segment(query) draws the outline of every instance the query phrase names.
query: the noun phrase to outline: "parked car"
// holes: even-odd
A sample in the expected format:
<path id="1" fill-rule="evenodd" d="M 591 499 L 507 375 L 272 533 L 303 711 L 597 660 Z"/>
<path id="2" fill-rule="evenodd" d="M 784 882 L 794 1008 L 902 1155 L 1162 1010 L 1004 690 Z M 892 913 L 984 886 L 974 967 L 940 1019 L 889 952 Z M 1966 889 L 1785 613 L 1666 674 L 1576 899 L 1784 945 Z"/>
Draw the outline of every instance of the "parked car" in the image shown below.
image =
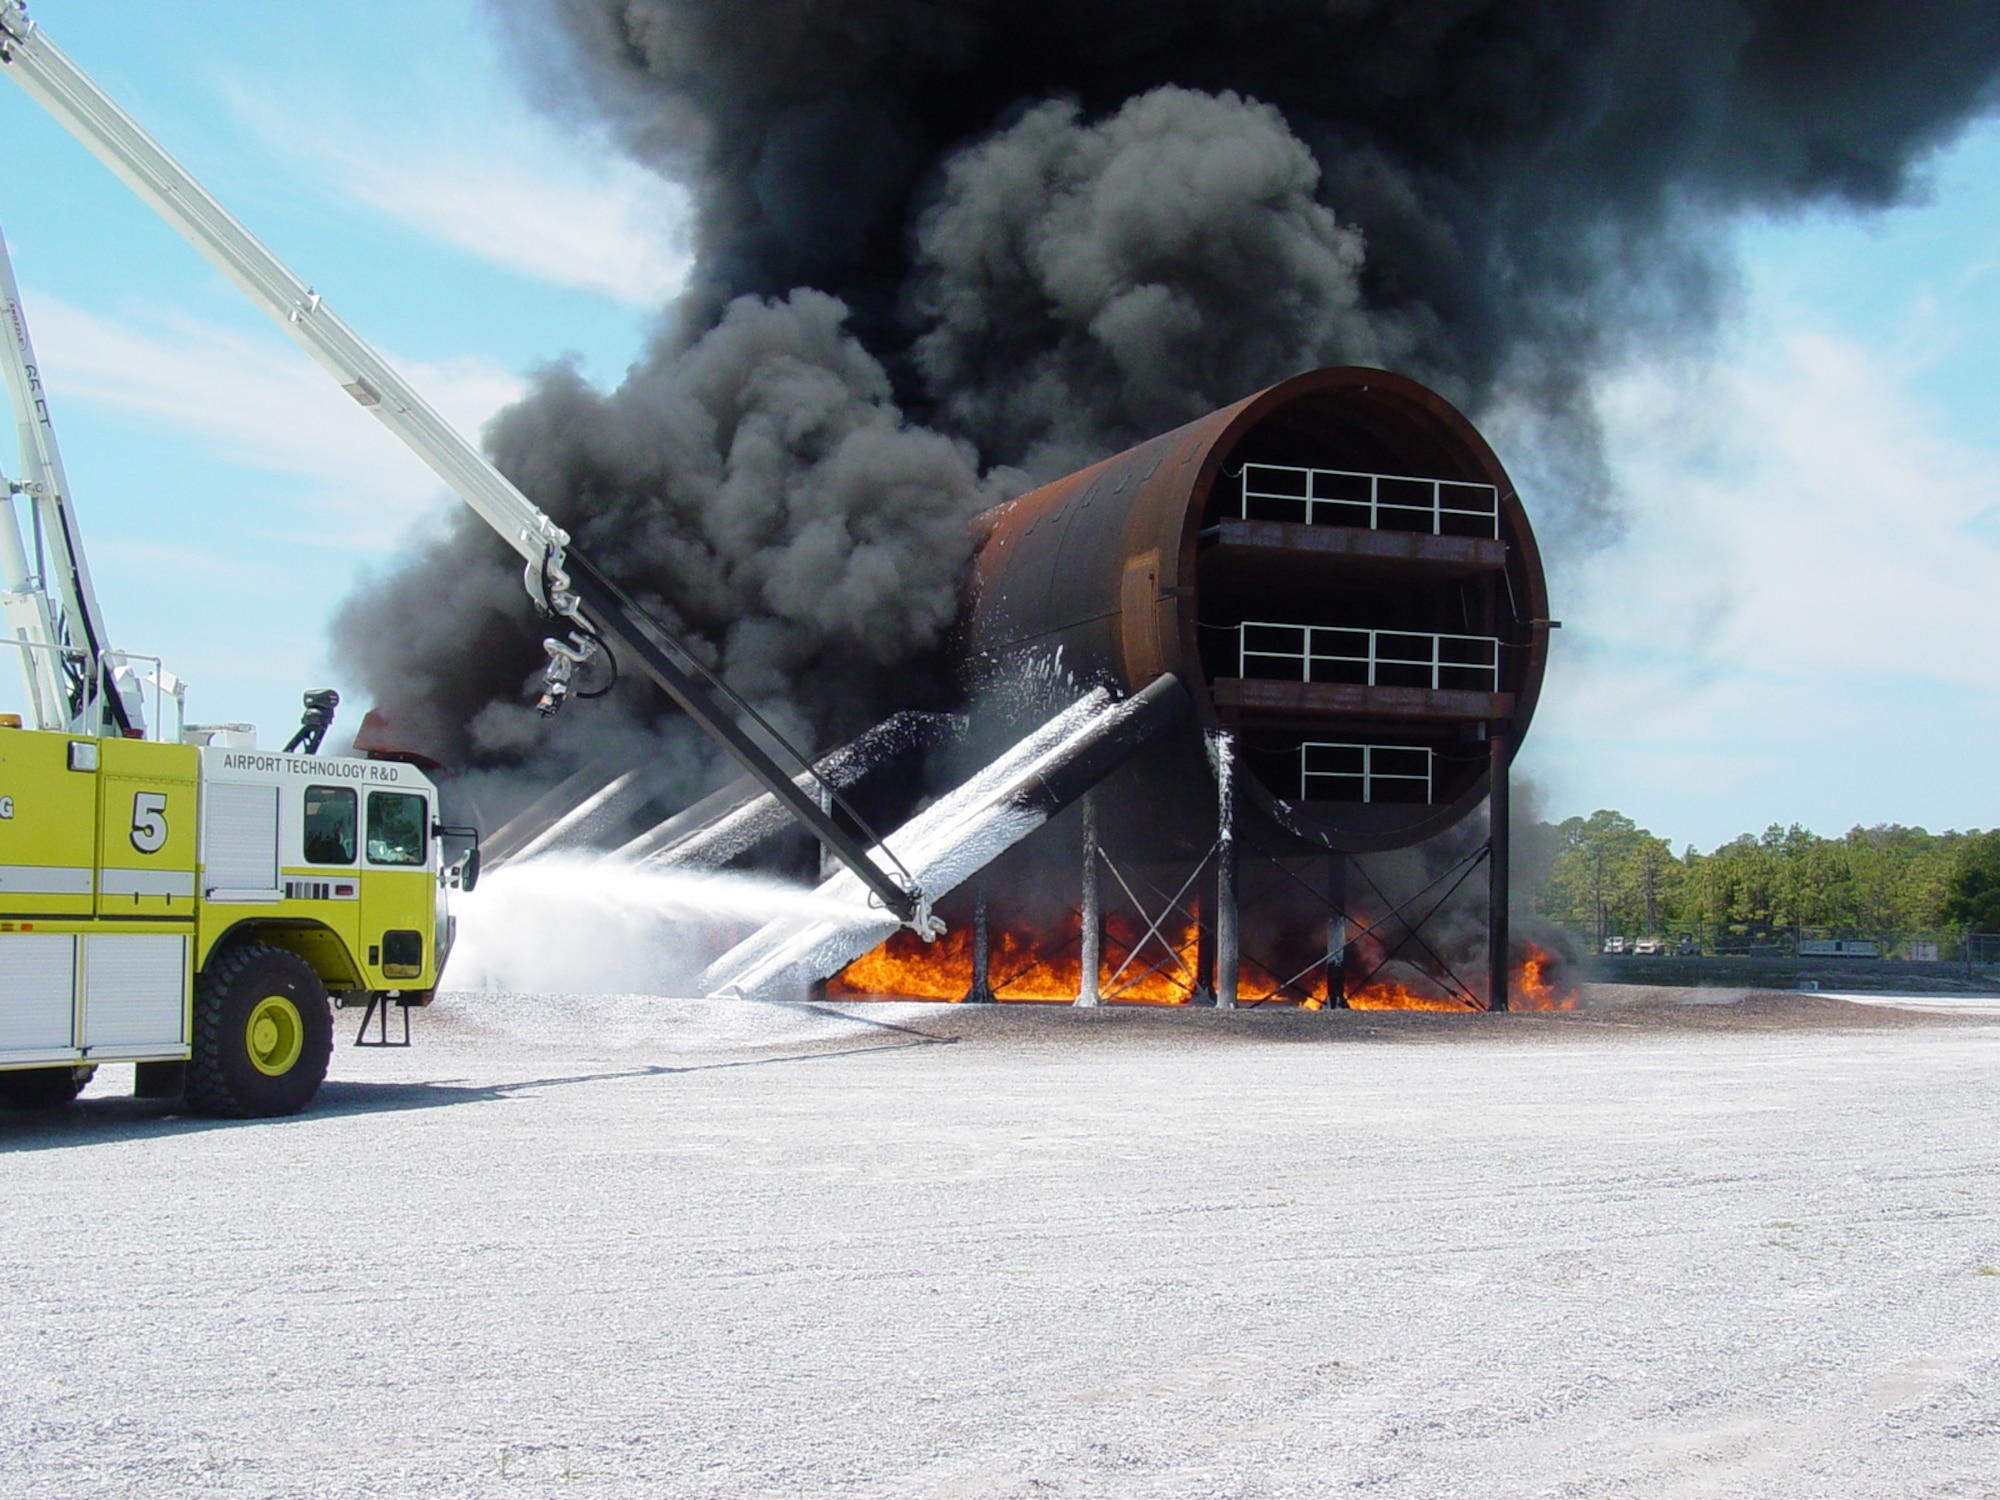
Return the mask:
<path id="1" fill-rule="evenodd" d="M 1635 940 L 1632 949 L 1633 953 L 1639 955 L 1664 955 L 1668 949 L 1665 940 L 1657 936 L 1649 936 Z"/>
<path id="2" fill-rule="evenodd" d="M 1603 951 L 1607 954 L 1623 954 L 1628 951 L 1626 938 L 1621 935 L 1606 938 Z"/>

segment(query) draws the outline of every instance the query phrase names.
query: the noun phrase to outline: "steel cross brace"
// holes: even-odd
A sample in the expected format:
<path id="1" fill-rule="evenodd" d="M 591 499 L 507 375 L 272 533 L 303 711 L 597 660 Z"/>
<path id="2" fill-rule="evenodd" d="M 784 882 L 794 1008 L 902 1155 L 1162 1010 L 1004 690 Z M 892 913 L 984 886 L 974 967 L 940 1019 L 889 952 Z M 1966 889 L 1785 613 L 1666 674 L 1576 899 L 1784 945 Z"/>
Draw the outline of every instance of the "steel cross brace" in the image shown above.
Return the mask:
<path id="1" fill-rule="evenodd" d="M 1409 899 L 1393 908 L 1382 918 L 1354 936 L 1350 941 L 1370 935 L 1391 920 L 1401 919 L 1406 932 L 1393 947 L 1387 949 L 1384 958 L 1363 976 L 1360 982 L 1364 988 L 1408 943 L 1414 943 L 1435 962 L 1453 988 L 1475 1009 L 1483 1009 L 1478 997 L 1455 973 L 1450 966 L 1421 936 L 1421 929 L 1464 883 L 1486 858 L 1488 850 L 1483 846 L 1442 873 Z M 1458 877 L 1414 924 L 1400 917 L 1402 913 L 1455 873 Z M 1387 904 L 1388 898 L 1357 861 L 1354 867 L 1377 896 Z"/>
<path id="2" fill-rule="evenodd" d="M 1173 965 L 1180 970 L 1192 992 L 1199 988 L 1199 980 L 1160 930 L 1167 919 L 1177 914 L 1185 917 L 1199 929 L 1202 925 L 1197 917 L 1182 904 L 1182 899 L 1217 852 L 1217 845 L 1210 846 L 1155 919 L 1151 920 L 1145 932 L 1130 948 L 1125 959 L 1111 977 L 1103 998 L 1107 1002 L 1166 967 L 1166 962 L 1160 961 L 1119 986 L 1118 980 L 1135 962 L 1149 941 L 1157 940 Z M 1101 845 L 1097 852 L 1143 920 L 1146 915 L 1146 905 Z M 1150 882 L 1142 880 L 1157 895 L 1161 894 Z"/>

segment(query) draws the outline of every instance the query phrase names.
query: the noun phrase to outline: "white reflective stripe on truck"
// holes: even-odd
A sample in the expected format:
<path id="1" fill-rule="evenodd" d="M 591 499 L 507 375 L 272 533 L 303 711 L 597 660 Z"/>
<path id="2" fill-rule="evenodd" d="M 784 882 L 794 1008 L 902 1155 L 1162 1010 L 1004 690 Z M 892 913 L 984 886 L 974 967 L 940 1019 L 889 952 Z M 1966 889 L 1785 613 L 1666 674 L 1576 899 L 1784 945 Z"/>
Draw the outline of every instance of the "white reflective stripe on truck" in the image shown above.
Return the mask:
<path id="1" fill-rule="evenodd" d="M 99 888 L 102 894 L 113 895 L 193 898 L 196 889 L 193 871 L 177 870 L 158 871 L 106 868 L 101 872 Z"/>
<path id="2" fill-rule="evenodd" d="M 89 867 L 0 865 L 0 894 L 55 895 L 91 895 L 94 889 L 93 870 Z"/>

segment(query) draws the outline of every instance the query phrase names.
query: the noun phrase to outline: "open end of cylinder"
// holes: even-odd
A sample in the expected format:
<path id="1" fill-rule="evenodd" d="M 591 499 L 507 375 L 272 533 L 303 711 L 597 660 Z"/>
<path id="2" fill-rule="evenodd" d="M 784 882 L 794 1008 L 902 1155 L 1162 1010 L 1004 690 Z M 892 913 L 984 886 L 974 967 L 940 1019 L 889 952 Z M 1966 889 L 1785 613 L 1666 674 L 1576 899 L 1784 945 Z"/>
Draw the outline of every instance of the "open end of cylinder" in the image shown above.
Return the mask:
<path id="1" fill-rule="evenodd" d="M 1492 734 L 1506 731 L 1530 706 L 1542 661 L 1534 625 L 1542 584 L 1523 515 L 1497 459 L 1455 411 L 1409 382 L 1383 380 L 1313 389 L 1250 412 L 1212 452 L 1193 536 L 1193 607 L 1182 614 L 1216 717 L 1237 732 L 1249 797 L 1305 841 L 1352 849 L 1402 846 L 1454 822 L 1484 793 Z"/>

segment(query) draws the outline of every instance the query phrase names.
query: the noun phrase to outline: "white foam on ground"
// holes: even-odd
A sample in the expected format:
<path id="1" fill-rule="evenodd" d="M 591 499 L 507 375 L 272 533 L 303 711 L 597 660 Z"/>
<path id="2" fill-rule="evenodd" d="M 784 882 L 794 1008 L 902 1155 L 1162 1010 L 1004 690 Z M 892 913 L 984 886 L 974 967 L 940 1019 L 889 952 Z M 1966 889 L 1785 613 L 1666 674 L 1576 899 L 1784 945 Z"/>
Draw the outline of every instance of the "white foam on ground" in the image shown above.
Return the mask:
<path id="1" fill-rule="evenodd" d="M 413 1051 L 339 1048 L 323 1099 L 298 1117 L 211 1126 L 128 1097 L 132 1068 L 106 1067 L 77 1106 L 0 1120 L 7 1348 L 0 1406 L 0 1494 L 11 1500 L 633 1500 L 811 1496 L 856 1500 L 1327 1500 L 1993 1500 L 2000 1467 L 2000 1022 L 1851 1027 L 1804 1003 L 1812 1030 L 1591 1026 L 1586 1018 L 1412 1017 L 1409 1042 L 1369 1034 L 1365 1015 L 1269 1044 L 1192 1045 L 1199 1015 L 958 1012 L 916 1023 L 957 1046 L 868 1039 L 763 1055 L 605 1057 L 531 1036 L 503 1045 L 420 1018 Z M 1207 1016 L 1239 1033 L 1271 1018 Z"/>
<path id="2" fill-rule="evenodd" d="M 655 1062 L 686 1054 L 751 1050 L 829 1042 L 914 1025 L 953 1007 L 945 1005 L 900 1004 L 886 1007 L 751 1003 L 639 993 L 611 994 L 480 992 L 442 993 L 418 1025 L 475 1039 L 482 1037 L 519 1045 L 597 1055 L 638 1053 Z"/>

